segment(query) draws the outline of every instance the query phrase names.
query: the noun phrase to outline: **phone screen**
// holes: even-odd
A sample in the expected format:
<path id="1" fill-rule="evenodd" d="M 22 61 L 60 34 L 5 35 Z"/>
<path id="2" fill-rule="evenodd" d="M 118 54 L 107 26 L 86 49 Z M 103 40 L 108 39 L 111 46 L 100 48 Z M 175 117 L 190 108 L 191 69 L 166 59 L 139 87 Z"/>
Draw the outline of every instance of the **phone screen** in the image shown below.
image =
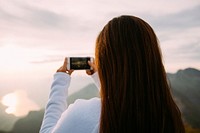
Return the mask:
<path id="1" fill-rule="evenodd" d="M 90 59 L 90 57 L 70 57 L 70 69 L 77 70 L 90 69 L 90 67 L 88 63 L 88 62 Z"/>

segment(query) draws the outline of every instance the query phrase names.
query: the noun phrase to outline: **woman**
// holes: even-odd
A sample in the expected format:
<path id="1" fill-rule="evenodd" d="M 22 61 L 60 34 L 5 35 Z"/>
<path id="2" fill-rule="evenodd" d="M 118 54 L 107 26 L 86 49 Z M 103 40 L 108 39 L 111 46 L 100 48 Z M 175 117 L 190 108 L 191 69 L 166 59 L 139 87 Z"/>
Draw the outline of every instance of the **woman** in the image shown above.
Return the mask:
<path id="1" fill-rule="evenodd" d="M 67 90 L 72 72 L 72 70 L 66 70 L 66 60 L 64 64 L 55 75 L 55 80 L 53 83 L 49 101 L 47 106 L 42 126 L 40 132 L 54 132 L 59 133 L 63 132 L 76 133 L 89 133 L 93 132 L 108 133 L 160 133 L 183 133 L 185 132 L 183 123 L 181 118 L 181 114 L 170 93 L 170 88 L 167 82 L 166 75 L 162 60 L 157 38 L 152 28 L 146 22 L 139 18 L 132 16 L 122 16 L 113 19 L 106 25 L 100 33 L 96 41 L 95 58 L 95 64 L 89 63 L 95 70 L 86 72 L 93 77 L 100 89 L 101 99 L 95 98 L 88 100 L 79 100 L 67 108 L 66 104 Z M 99 79 L 101 83 L 97 83 Z"/>

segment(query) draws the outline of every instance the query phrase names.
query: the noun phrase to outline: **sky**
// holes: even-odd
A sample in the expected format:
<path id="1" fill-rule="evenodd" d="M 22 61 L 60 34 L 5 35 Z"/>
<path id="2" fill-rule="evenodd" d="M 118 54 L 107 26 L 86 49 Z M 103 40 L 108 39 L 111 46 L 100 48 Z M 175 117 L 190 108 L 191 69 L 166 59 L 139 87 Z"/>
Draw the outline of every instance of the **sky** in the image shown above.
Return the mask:
<path id="1" fill-rule="evenodd" d="M 180 69 L 184 69 L 190 67 L 200 69 L 200 0 L 194 0 L 143 0 L 138 1 L 134 0 L 49 0 L 34 0 L 30 1 L 24 0 L 0 0 L 0 72 L 1 76 L 0 81 L 0 100 L 5 99 L 5 95 L 14 95 L 18 96 L 18 101 L 30 101 L 18 104 L 14 113 L 20 116 L 21 109 L 25 106 L 30 106 L 29 110 L 22 114 L 23 116 L 30 110 L 37 110 L 44 107 L 46 104 L 54 72 L 62 65 L 63 59 L 67 56 L 94 56 L 95 41 L 98 34 L 106 23 L 114 17 L 122 15 L 132 15 L 140 17 L 151 25 L 155 32 L 159 40 L 161 49 L 163 54 L 163 60 L 167 72 L 173 73 Z M 69 89 L 69 94 L 74 92 L 92 82 L 91 78 L 86 75 L 84 71 L 77 71 L 73 73 L 71 85 Z"/>

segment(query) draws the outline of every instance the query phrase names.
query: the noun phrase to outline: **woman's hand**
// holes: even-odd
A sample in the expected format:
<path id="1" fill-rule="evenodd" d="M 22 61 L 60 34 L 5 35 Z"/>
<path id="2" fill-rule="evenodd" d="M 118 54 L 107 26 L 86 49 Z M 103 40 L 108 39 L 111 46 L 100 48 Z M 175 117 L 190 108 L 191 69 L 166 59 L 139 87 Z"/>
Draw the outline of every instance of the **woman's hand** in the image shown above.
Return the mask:
<path id="1" fill-rule="evenodd" d="M 74 70 L 68 70 L 67 67 L 67 59 L 66 57 L 63 64 L 64 65 L 60 67 L 57 71 L 58 72 L 63 72 L 68 74 L 71 75 Z"/>
<path id="2" fill-rule="evenodd" d="M 95 64 L 95 61 L 92 62 L 88 61 L 89 66 L 93 68 L 92 70 L 86 70 L 86 73 L 89 75 L 93 75 L 96 71 L 97 73 L 97 68 Z"/>

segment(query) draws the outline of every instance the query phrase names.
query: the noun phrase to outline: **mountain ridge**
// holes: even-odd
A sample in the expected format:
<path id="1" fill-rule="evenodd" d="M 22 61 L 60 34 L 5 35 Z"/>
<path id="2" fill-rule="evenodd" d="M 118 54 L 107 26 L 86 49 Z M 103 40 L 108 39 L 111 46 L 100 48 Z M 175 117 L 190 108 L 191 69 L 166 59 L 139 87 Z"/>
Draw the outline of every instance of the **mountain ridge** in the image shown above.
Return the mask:
<path id="1" fill-rule="evenodd" d="M 199 104 L 200 100 L 200 71 L 194 68 L 188 68 L 186 69 L 177 71 L 176 73 L 167 73 L 167 77 L 170 81 L 171 89 L 174 99 L 181 111 L 183 116 L 184 121 L 192 127 L 195 128 L 200 128 L 200 108 Z M 23 133 L 23 131 L 25 131 L 31 133 L 37 132 L 39 131 L 39 127 L 41 123 L 43 117 L 42 117 L 44 110 L 40 110 L 42 111 L 34 111 L 30 112 L 28 116 L 25 117 L 18 120 L 15 125 L 11 133 L 15 133 L 15 131 L 22 131 L 19 133 Z M 69 104 L 72 104 L 76 99 L 80 98 L 85 99 L 89 99 L 93 97 L 99 97 L 99 92 L 95 85 L 93 84 L 89 84 L 89 85 L 78 91 L 69 96 L 67 100 Z M 38 129 L 36 129 L 33 131 L 27 130 L 22 126 L 24 122 L 27 123 L 31 124 L 36 122 L 37 126 L 34 127 Z M 31 128 L 27 126 L 26 128 L 33 129 Z M 20 130 L 17 128 L 20 128 L 24 130 Z"/>

